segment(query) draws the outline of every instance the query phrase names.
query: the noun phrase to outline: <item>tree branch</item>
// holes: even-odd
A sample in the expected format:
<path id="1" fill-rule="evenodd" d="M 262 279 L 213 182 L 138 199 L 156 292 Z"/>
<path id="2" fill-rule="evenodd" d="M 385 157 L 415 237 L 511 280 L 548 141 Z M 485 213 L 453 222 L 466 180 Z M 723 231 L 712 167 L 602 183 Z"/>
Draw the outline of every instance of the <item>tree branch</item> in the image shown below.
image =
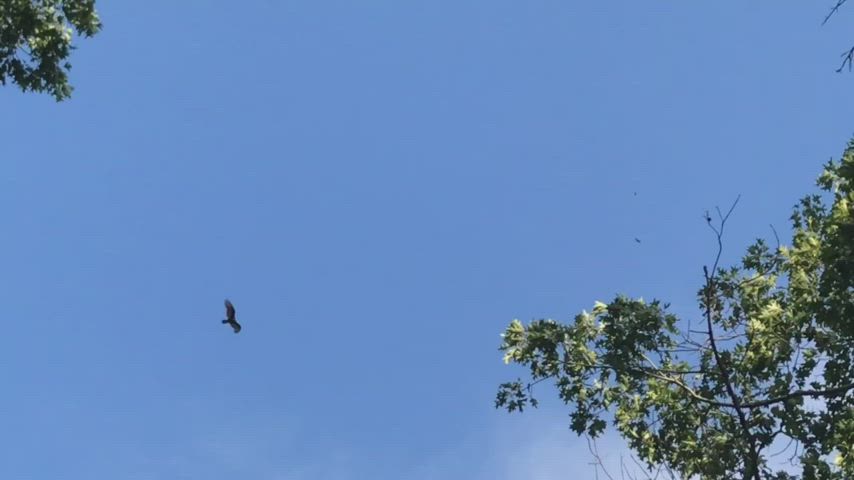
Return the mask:
<path id="1" fill-rule="evenodd" d="M 834 14 L 836 14 L 839 9 L 848 1 L 846 0 L 837 0 L 836 4 L 832 8 L 828 14 L 827 14 L 822 23 L 822 26 L 826 24 Z"/>
<path id="2" fill-rule="evenodd" d="M 648 370 L 640 369 L 635 372 L 645 374 L 657 379 L 662 380 L 677 386 L 685 391 L 693 398 L 707 404 L 719 407 L 739 409 L 751 409 L 763 407 L 778 403 L 782 403 L 792 399 L 801 397 L 822 398 L 828 398 L 843 395 L 849 391 L 854 390 L 854 383 L 849 384 L 822 390 L 797 390 L 781 396 L 751 402 L 735 403 L 731 403 L 723 402 L 708 398 L 698 394 L 693 389 L 677 378 L 659 374 Z"/>
<path id="3" fill-rule="evenodd" d="M 835 71 L 840 74 L 845 67 L 847 63 L 848 67 L 848 70 L 851 71 L 854 64 L 854 46 L 852 48 L 843 53 L 841 56 L 843 60 L 840 67 Z"/>
<path id="4" fill-rule="evenodd" d="M 720 219 L 720 230 L 714 229 L 710 221 L 706 222 L 715 230 L 718 248 L 711 276 L 704 265 L 704 274 L 706 282 L 706 302 L 705 309 L 708 338 L 712 352 L 726 390 L 735 408 L 745 441 L 749 450 L 751 466 L 747 468 L 745 473 L 752 476 L 756 480 L 761 480 L 759 469 L 759 456 L 756 447 L 756 438 L 751 432 L 747 417 L 741 406 L 739 398 L 734 389 L 727 366 L 723 362 L 716 342 L 713 325 L 712 303 L 713 299 L 714 278 L 723 250 L 722 238 L 726 222 L 740 199 L 739 195 L 725 216 L 721 215 L 720 210 L 718 212 Z"/>

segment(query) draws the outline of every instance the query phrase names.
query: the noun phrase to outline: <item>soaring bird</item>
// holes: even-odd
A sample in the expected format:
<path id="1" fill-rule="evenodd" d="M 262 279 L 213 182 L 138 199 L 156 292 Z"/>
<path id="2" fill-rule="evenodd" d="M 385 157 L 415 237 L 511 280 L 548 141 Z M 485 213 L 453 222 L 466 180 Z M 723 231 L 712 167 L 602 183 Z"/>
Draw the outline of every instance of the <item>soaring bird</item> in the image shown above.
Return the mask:
<path id="1" fill-rule="evenodd" d="M 226 314 L 226 319 L 222 320 L 222 324 L 229 324 L 233 329 L 235 334 L 241 332 L 241 326 L 236 320 L 236 312 L 234 307 L 232 303 L 227 299 L 225 300 Z"/>

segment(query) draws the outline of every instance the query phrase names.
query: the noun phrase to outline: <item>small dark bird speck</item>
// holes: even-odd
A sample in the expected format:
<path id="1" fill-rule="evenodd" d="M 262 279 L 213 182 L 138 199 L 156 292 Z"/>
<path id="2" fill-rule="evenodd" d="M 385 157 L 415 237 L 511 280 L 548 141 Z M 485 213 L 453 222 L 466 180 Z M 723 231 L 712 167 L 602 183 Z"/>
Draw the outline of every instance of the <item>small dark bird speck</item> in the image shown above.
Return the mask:
<path id="1" fill-rule="evenodd" d="M 226 319 L 222 320 L 222 324 L 229 324 L 233 329 L 235 334 L 241 332 L 241 326 L 236 320 L 236 312 L 234 307 L 232 303 L 227 299 L 225 300 L 226 314 Z"/>

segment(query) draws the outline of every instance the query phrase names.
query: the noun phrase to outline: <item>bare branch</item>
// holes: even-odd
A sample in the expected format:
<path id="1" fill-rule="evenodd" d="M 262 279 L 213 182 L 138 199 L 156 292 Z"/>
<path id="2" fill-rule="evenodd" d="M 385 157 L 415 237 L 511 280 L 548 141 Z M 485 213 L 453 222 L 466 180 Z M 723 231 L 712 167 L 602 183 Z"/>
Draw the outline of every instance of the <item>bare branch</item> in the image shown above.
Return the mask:
<path id="1" fill-rule="evenodd" d="M 846 0 L 837 0 L 836 4 L 832 8 L 828 14 L 827 14 L 822 23 L 822 26 L 826 24 L 833 15 L 836 14 L 840 7 L 841 7 L 848 1 Z"/>
<path id="2" fill-rule="evenodd" d="M 610 480 L 615 480 L 610 474 L 605 467 L 600 455 L 599 456 L 598 448 L 596 444 L 595 439 L 591 439 L 589 435 L 585 435 L 586 441 L 587 439 L 588 448 L 595 461 L 594 466 L 595 464 L 597 479 L 600 467 L 606 477 Z"/>
<path id="3" fill-rule="evenodd" d="M 780 252 L 779 251 L 781 247 L 781 242 L 778 234 L 773 224 L 769 224 L 770 227 L 774 235 L 776 243 L 776 252 Z"/>
<path id="4" fill-rule="evenodd" d="M 715 228 L 711 222 L 711 218 L 707 213 L 706 215 L 707 223 L 711 229 L 715 232 L 718 244 L 718 250 L 716 258 L 712 268 L 712 273 L 711 278 L 713 279 L 717 271 L 717 269 L 723 249 L 722 241 L 725 225 L 728 219 L 739 202 L 741 195 L 738 195 L 736 199 L 731 206 L 726 215 L 722 215 L 721 210 L 716 207 L 716 210 L 720 219 L 720 229 Z"/>
<path id="5" fill-rule="evenodd" d="M 837 73 L 841 73 L 847 64 L 849 72 L 852 70 L 852 65 L 854 65 L 854 47 L 841 54 L 843 60 L 840 66 L 836 71 Z"/>

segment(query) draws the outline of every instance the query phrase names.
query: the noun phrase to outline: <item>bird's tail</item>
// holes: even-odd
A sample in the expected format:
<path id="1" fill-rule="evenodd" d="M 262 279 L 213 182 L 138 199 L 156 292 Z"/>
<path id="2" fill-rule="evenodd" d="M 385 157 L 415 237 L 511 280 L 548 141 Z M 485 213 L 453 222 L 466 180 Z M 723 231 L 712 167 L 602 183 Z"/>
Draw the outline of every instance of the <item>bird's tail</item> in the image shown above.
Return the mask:
<path id="1" fill-rule="evenodd" d="M 222 323 L 225 324 L 229 323 L 230 322 L 226 319 L 227 320 L 222 320 Z"/>

